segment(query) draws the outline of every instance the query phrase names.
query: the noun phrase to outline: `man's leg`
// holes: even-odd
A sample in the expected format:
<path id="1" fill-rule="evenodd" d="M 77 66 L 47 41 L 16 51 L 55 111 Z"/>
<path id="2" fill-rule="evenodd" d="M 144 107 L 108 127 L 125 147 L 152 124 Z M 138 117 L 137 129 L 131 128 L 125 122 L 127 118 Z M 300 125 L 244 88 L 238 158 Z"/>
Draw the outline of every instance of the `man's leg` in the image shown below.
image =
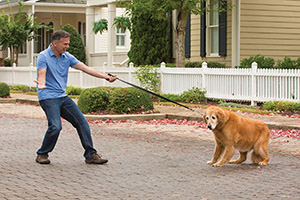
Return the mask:
<path id="1" fill-rule="evenodd" d="M 76 129 L 80 138 L 81 142 L 82 145 L 85 150 L 84 157 L 87 158 L 91 158 L 94 153 L 96 153 L 96 151 L 93 147 L 93 143 L 92 139 L 89 125 L 86 119 L 83 115 L 78 107 L 73 101 L 72 99 L 68 97 L 64 97 L 64 98 L 61 110 L 61 116 L 72 124 Z"/>
<path id="2" fill-rule="evenodd" d="M 55 146 L 60 132 L 62 127 L 61 124 L 60 111 L 61 103 L 61 99 L 51 99 L 47 100 L 44 100 L 40 101 L 40 104 L 45 113 L 47 117 L 48 123 L 48 128 L 45 134 L 41 148 L 37 151 L 38 156 L 39 155 L 44 155 L 48 158 L 48 153 L 52 151 L 53 150 Z M 49 163 L 44 163 L 47 164 Z"/>
<path id="3" fill-rule="evenodd" d="M 71 98 L 65 96 L 61 110 L 61 116 L 68 121 L 76 128 L 81 141 L 82 145 L 85 150 L 84 157 L 86 158 L 85 162 L 88 164 L 103 164 L 108 162 L 108 160 L 106 159 L 101 158 L 101 157 L 96 151 L 93 147 L 93 144 L 89 125 L 86 119 L 83 115 L 78 107 L 73 101 Z"/>

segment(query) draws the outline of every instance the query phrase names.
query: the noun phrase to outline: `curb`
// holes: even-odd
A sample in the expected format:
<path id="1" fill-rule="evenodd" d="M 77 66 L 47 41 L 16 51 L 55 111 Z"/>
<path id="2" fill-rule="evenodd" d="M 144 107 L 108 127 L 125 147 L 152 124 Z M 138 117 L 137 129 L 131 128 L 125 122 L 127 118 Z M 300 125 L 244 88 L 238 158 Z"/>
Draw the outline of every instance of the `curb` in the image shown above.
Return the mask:
<path id="1" fill-rule="evenodd" d="M 169 119 L 185 120 L 192 121 L 203 121 L 203 120 L 202 116 L 197 117 L 193 116 L 188 116 L 172 114 L 163 114 L 157 113 L 159 114 L 139 114 L 109 115 L 88 115 L 84 114 L 87 120 L 118 120 L 141 120 L 145 121 L 154 120 L 161 120 L 166 118 Z M 19 99 L 11 98 L 13 99 L 4 98 L 0 98 L 0 103 L 14 103 L 18 102 L 32 105 L 39 106 L 39 102 L 37 100 L 25 99 Z M 281 129 L 285 130 L 292 129 L 300 129 L 299 125 L 292 124 L 288 125 L 271 122 L 264 122 L 268 127 L 270 129 Z"/>

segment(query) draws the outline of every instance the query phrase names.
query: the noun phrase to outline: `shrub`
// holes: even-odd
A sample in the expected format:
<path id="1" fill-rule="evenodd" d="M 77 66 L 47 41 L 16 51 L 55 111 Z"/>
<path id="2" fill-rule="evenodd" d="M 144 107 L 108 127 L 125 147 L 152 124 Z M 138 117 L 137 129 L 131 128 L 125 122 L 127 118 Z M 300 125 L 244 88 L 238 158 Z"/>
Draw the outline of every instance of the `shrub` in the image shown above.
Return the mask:
<path id="1" fill-rule="evenodd" d="M 178 101 L 183 101 L 182 97 L 180 96 L 182 95 L 172 94 L 162 94 L 161 96 L 165 97 L 166 98 L 177 102 Z M 167 102 L 167 101 L 161 98 L 158 100 L 161 102 Z"/>
<path id="2" fill-rule="evenodd" d="M 36 91 L 33 89 L 31 89 L 31 87 L 24 85 L 14 85 L 16 86 L 12 86 L 8 87 L 10 88 L 10 90 L 14 91 L 18 91 L 25 92 Z"/>
<path id="3" fill-rule="evenodd" d="M 78 106 L 83 113 L 95 112 L 101 110 L 106 110 L 109 104 L 109 95 L 107 91 L 108 90 L 106 90 L 102 88 L 91 88 L 87 89 L 83 89 L 78 100 Z"/>
<path id="4" fill-rule="evenodd" d="M 155 68 L 151 65 L 144 65 L 146 66 L 142 66 L 134 73 L 141 84 L 141 86 L 148 90 L 155 91 L 153 92 L 157 92 L 159 91 L 158 86 L 160 81 L 160 77 L 158 73 L 156 68 Z"/>
<path id="5" fill-rule="evenodd" d="M 205 95 L 206 91 L 202 91 L 202 90 L 198 88 L 194 88 L 193 86 L 193 88 L 183 92 L 180 97 L 181 97 L 184 102 L 189 103 L 196 103 L 206 101 Z"/>
<path id="6" fill-rule="evenodd" d="M 11 66 L 11 63 L 10 58 L 5 58 L 4 61 L 4 66 L 7 66 L 5 67 L 10 66 Z"/>
<path id="7" fill-rule="evenodd" d="M 246 58 L 242 60 L 240 64 L 240 68 L 250 68 L 252 67 L 252 63 L 255 62 L 258 64 L 258 68 L 274 68 L 275 62 L 273 58 L 266 58 L 264 57 L 259 54 L 253 57 L 252 55 L 250 58 Z"/>
<path id="8" fill-rule="evenodd" d="M 268 110 L 279 111 L 299 111 L 300 109 L 300 104 L 298 103 L 286 101 L 269 101 L 267 102 L 266 102 L 262 105 L 264 109 Z"/>
<path id="9" fill-rule="evenodd" d="M 114 112 L 119 113 L 133 113 L 147 111 L 152 110 L 154 109 L 151 95 L 141 90 L 133 88 L 134 87 L 129 87 L 127 88 L 118 88 L 113 90 L 110 97 L 110 107 Z"/>
<path id="10" fill-rule="evenodd" d="M 66 93 L 66 94 L 71 95 L 80 95 L 80 94 L 82 90 L 81 88 L 72 86 L 67 86 Z"/>
<path id="11" fill-rule="evenodd" d="M 283 61 L 279 60 L 278 59 L 276 68 L 283 69 L 299 69 L 300 67 L 300 58 L 296 59 L 298 60 L 293 60 L 290 58 L 286 56 Z"/>
<path id="12" fill-rule="evenodd" d="M 79 60 L 84 63 L 86 63 L 86 59 L 85 48 L 82 40 L 81 37 L 75 28 L 68 24 L 64 26 L 61 29 L 68 32 L 71 36 L 70 37 L 70 42 L 68 50 L 69 54 L 70 53 L 74 56 Z"/>
<path id="13" fill-rule="evenodd" d="M 210 68 L 226 68 L 226 65 L 218 62 L 214 62 L 210 61 L 212 62 L 207 62 L 207 67 Z M 185 65 L 186 68 L 201 68 L 203 63 L 204 62 L 187 62 Z"/>
<path id="14" fill-rule="evenodd" d="M 132 27 L 130 36 L 131 40 L 131 46 L 128 56 L 130 60 L 129 62 L 133 62 L 136 66 L 143 65 L 147 65 L 160 64 L 162 61 L 166 63 L 170 62 L 171 58 L 170 49 L 170 23 L 169 18 L 166 17 L 158 18 L 154 16 L 150 9 L 144 9 L 144 7 L 134 6 L 131 10 L 131 21 Z"/>
<path id="15" fill-rule="evenodd" d="M 188 68 L 201 68 L 202 66 L 202 62 L 187 62 L 186 64 L 185 62 L 185 67 Z"/>
<path id="16" fill-rule="evenodd" d="M 0 82 L 0 97 L 6 97 L 10 96 L 10 92 L 9 87 L 6 83 L 2 82 Z"/>
<path id="17" fill-rule="evenodd" d="M 207 62 L 207 67 L 210 68 L 226 68 L 226 65 L 221 63 L 215 62 Z"/>

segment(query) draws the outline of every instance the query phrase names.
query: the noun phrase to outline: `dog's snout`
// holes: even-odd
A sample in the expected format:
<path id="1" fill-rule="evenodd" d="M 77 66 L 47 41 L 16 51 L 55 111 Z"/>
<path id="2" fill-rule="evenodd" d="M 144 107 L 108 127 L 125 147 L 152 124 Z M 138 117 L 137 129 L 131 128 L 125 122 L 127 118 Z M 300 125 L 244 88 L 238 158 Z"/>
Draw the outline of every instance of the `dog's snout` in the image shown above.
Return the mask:
<path id="1" fill-rule="evenodd" d="M 207 125 L 207 127 L 211 130 L 212 130 L 212 126 L 211 125 Z"/>

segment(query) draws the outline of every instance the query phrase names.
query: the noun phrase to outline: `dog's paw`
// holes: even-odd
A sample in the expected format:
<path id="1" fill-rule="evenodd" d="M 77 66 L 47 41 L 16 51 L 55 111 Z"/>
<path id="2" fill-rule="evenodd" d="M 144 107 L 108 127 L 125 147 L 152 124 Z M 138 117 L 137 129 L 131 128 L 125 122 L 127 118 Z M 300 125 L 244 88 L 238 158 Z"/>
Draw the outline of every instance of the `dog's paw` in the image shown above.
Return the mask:
<path id="1" fill-rule="evenodd" d="M 263 166 L 269 165 L 268 164 L 268 163 L 264 161 L 260 162 L 259 161 L 258 165 Z"/>
<path id="2" fill-rule="evenodd" d="M 220 167 L 224 165 L 220 163 L 215 163 L 214 165 L 213 163 L 213 167 Z"/>
<path id="3" fill-rule="evenodd" d="M 239 164 L 243 162 L 239 160 L 238 160 L 231 160 L 227 162 L 230 164 Z"/>
<path id="4" fill-rule="evenodd" d="M 209 165 L 212 165 L 216 162 L 211 161 L 207 161 L 208 166 Z"/>

